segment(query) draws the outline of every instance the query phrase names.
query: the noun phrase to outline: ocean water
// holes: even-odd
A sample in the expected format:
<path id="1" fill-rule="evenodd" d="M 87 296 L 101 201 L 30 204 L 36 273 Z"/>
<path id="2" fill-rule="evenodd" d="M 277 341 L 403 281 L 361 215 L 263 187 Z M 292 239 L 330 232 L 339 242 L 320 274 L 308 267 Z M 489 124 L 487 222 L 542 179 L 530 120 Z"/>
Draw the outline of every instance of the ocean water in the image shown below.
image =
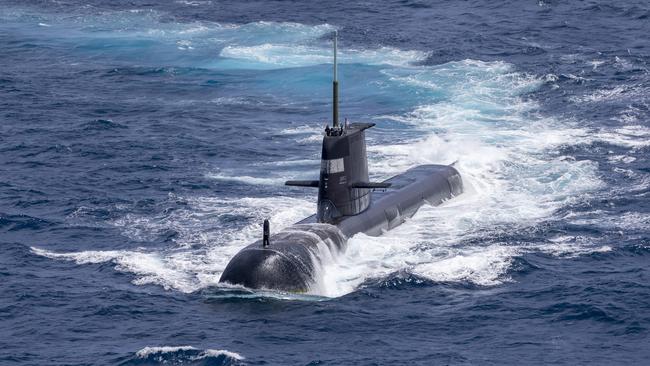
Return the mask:
<path id="1" fill-rule="evenodd" d="M 402 1 L 370 2 L 326 1 L 193 1 L 0 0 L 0 365 L 430 365 L 645 364 L 650 356 L 650 5 L 645 1 Z M 232 255 L 259 236 L 266 217 L 276 231 L 315 212 L 315 191 L 282 186 L 285 179 L 315 179 L 319 168 L 321 131 L 330 116 L 331 32 L 339 30 L 341 116 L 378 125 L 367 133 L 371 176 L 381 180 L 423 163 L 457 164 L 467 191 L 439 207 L 425 207 L 403 225 L 381 237 L 353 236 L 345 253 L 329 257 L 309 293 L 298 295 L 221 286 L 217 281 Z"/>

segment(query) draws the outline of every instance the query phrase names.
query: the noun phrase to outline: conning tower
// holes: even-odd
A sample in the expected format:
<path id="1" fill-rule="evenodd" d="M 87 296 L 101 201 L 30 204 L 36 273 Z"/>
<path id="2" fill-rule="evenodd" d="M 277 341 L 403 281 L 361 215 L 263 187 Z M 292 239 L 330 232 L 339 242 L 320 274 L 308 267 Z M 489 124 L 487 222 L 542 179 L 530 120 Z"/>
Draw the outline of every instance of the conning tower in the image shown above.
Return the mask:
<path id="1" fill-rule="evenodd" d="M 285 185 L 315 187 L 319 188 L 316 218 L 317 222 L 336 224 L 342 217 L 360 214 L 369 207 L 371 200 L 371 190 L 375 188 L 386 188 L 391 185 L 387 183 L 370 183 L 369 179 L 365 138 L 365 130 L 376 125 L 372 123 L 354 123 L 341 125 L 338 116 L 338 86 L 337 63 L 337 34 L 335 31 L 334 40 L 332 127 L 326 126 L 322 146 L 320 177 L 318 181 L 287 181 Z"/>

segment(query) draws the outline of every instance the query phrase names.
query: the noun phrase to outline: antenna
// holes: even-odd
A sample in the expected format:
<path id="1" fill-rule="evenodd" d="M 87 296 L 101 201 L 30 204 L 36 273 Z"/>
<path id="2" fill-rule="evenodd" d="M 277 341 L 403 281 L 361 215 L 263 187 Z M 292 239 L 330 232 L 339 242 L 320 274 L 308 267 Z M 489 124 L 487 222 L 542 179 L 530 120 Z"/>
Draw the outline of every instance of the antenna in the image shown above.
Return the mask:
<path id="1" fill-rule="evenodd" d="M 333 127 L 336 128 L 339 126 L 338 109 L 338 86 L 337 63 L 337 43 L 338 33 L 336 29 L 334 32 L 333 52 L 334 56 L 333 69 Z"/>
<path id="2" fill-rule="evenodd" d="M 269 221 L 268 219 L 265 219 L 263 223 L 263 241 L 262 245 L 265 249 L 266 248 L 269 246 L 270 226 Z"/>

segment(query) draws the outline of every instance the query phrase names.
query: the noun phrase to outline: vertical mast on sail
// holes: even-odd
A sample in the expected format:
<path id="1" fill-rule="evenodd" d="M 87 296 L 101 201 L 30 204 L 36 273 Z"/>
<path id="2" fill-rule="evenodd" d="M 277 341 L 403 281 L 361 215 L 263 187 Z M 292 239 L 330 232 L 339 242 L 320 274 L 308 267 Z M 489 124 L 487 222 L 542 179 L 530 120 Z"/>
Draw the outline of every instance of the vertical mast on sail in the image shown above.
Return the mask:
<path id="1" fill-rule="evenodd" d="M 334 51 L 333 76 L 333 127 L 337 129 L 339 125 L 338 108 L 338 88 L 337 65 L 337 42 L 338 34 L 336 30 L 334 33 L 333 51 Z"/>

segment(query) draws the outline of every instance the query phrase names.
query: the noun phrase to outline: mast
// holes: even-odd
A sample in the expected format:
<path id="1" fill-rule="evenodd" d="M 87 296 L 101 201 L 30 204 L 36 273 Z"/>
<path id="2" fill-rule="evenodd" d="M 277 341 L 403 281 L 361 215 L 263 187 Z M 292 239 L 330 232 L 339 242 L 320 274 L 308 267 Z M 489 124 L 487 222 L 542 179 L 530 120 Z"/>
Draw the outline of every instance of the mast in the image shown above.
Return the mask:
<path id="1" fill-rule="evenodd" d="M 333 52 L 334 56 L 333 69 L 333 120 L 333 128 L 339 128 L 338 105 L 338 86 L 337 63 L 337 43 L 338 33 L 335 29 L 334 33 Z"/>

